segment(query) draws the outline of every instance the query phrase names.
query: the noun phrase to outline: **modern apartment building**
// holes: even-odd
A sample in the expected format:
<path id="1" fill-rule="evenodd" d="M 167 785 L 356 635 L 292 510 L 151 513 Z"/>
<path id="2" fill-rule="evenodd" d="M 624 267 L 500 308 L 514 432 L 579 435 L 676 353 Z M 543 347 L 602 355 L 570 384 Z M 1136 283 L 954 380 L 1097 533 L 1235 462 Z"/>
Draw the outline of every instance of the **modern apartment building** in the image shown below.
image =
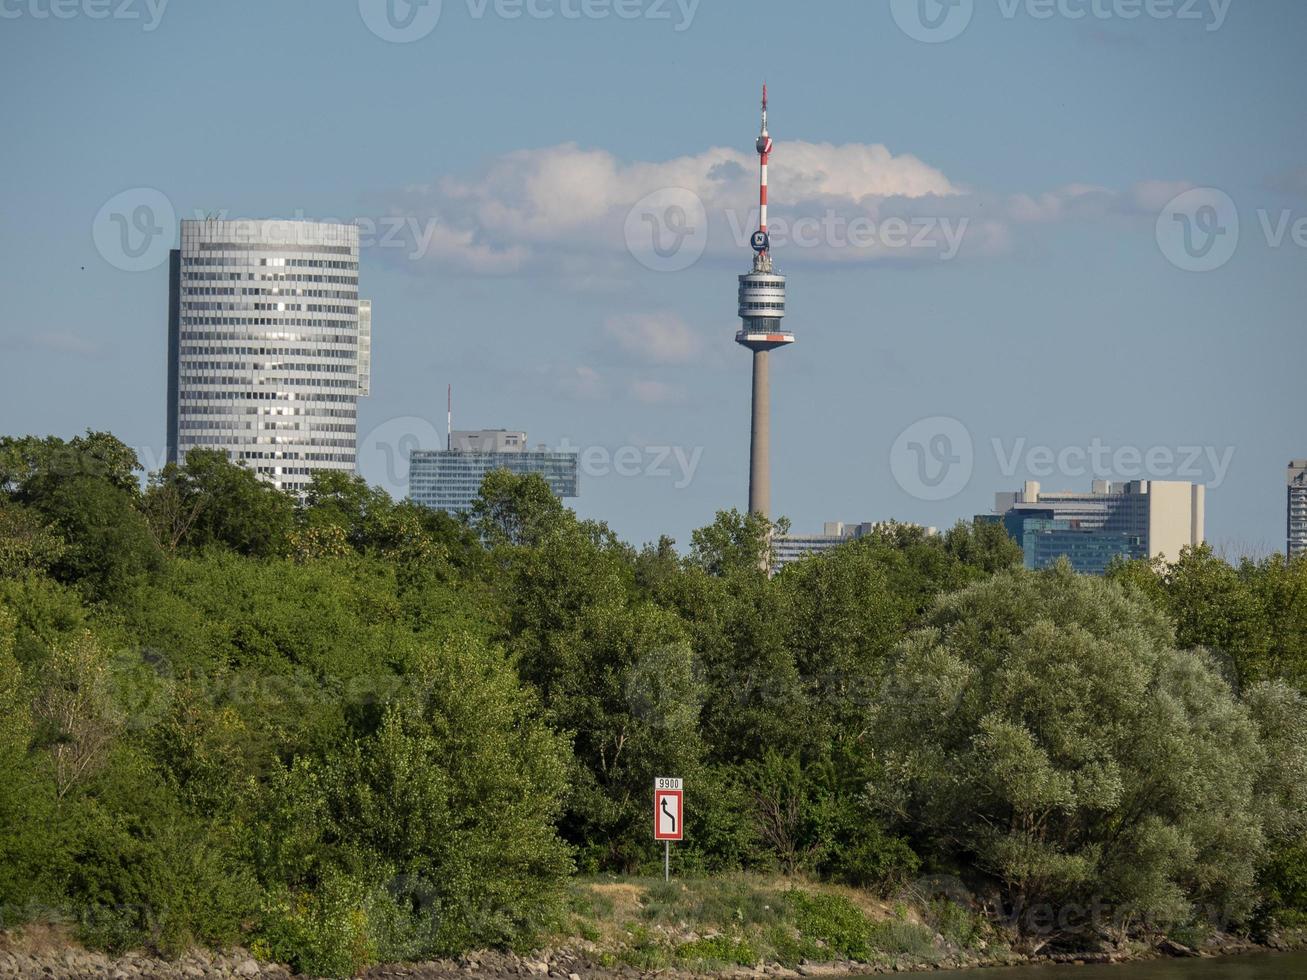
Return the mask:
<path id="1" fill-rule="evenodd" d="M 469 511 L 487 474 L 498 469 L 505 469 L 518 475 L 537 474 L 543 477 L 558 497 L 566 498 L 579 496 L 579 455 L 575 452 L 553 451 L 542 445 L 532 449 L 528 447 L 527 432 L 507 430 L 452 431 L 448 448 L 444 450 L 415 450 L 409 455 L 409 495 L 412 500 L 427 507 L 458 513 Z"/>
<path id="2" fill-rule="evenodd" d="M 1030 481 L 1017 492 L 996 494 L 995 513 L 1015 540 L 1023 547 L 1027 568 L 1045 568 L 1065 556 L 1076 570 L 1088 574 L 1102 574 L 1115 557 L 1177 560 L 1182 549 L 1203 543 L 1205 530 L 1205 486 L 1175 481 L 1144 481 L 1122 482 L 1094 481 L 1090 493 L 1044 493 L 1038 482 Z"/>
<path id="3" fill-rule="evenodd" d="M 371 305 L 358 297 L 358 227 L 351 225 L 275 220 L 183 220 L 180 247 L 171 254 L 168 359 L 167 449 L 169 461 L 181 461 L 191 448 L 217 449 L 286 491 L 304 492 L 315 470 L 356 470 L 357 400 L 370 392 Z"/>
<path id="4" fill-rule="evenodd" d="M 1290 558 L 1300 555 L 1307 555 L 1307 459 L 1290 462 L 1287 471 L 1287 554 Z"/>

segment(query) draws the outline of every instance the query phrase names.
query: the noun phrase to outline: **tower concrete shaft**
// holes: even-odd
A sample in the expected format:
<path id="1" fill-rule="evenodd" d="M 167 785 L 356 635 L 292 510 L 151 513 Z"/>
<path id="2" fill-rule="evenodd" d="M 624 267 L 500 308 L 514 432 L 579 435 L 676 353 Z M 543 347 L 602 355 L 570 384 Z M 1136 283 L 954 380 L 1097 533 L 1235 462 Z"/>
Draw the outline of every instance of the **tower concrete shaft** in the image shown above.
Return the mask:
<path id="1" fill-rule="evenodd" d="M 770 518 L 770 405 L 769 352 L 765 349 L 755 349 L 753 354 L 751 433 L 750 450 L 749 511 Z"/>

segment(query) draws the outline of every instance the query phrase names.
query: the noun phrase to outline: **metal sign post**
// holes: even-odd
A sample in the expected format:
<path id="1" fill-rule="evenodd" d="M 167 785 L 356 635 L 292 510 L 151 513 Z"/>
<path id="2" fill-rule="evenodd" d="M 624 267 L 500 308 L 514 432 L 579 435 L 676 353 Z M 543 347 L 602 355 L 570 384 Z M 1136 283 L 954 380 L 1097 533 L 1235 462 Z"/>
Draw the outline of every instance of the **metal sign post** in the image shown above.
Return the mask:
<path id="1" fill-rule="evenodd" d="M 675 777 L 657 777 L 654 782 L 654 838 L 664 842 L 664 863 L 665 881 L 670 881 L 670 842 L 682 840 L 684 835 L 683 818 L 683 796 L 682 779 Z"/>

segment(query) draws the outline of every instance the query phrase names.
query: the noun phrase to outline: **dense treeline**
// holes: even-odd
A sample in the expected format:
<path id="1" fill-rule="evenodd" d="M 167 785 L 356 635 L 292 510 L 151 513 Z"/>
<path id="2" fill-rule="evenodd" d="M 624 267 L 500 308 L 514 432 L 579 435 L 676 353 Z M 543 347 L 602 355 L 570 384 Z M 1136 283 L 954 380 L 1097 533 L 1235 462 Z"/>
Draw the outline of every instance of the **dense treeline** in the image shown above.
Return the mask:
<path id="1" fill-rule="evenodd" d="M 767 577 L 761 570 L 770 527 L 757 517 L 723 512 L 680 556 L 669 539 L 638 551 L 561 506 L 540 479 L 491 475 L 468 522 L 400 502 L 348 475 L 319 476 L 303 502 L 281 494 L 216 453 L 196 452 L 141 484 L 134 453 L 106 433 L 72 439 L 0 439 L 0 903 L 5 923 L 55 915 L 73 919 L 87 940 L 108 946 L 246 942 L 265 954 L 328 973 L 367 962 L 525 943 L 562 925 L 562 885 L 570 874 L 652 870 L 660 861 L 647 821 L 652 776 L 684 776 L 690 825 L 676 861 L 685 874 L 768 868 L 892 892 L 913 881 L 951 881 L 1032 941 L 1084 940 L 1089 932 L 1264 930 L 1296 922 L 1307 902 L 1307 561 L 1228 564 L 1200 548 L 1170 567 L 1122 563 L 1104 580 L 1019 570 L 1020 553 L 996 524 L 961 525 L 936 538 L 900 525 Z"/>

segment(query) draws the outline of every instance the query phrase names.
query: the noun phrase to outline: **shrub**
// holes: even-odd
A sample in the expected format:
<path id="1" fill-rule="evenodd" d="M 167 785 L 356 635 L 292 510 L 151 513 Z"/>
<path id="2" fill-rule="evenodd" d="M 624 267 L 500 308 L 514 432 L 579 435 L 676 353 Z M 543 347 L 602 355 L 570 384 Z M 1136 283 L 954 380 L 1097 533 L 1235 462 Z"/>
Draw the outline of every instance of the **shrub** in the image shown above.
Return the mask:
<path id="1" fill-rule="evenodd" d="M 870 923 L 861 911 L 848 899 L 840 895 L 820 893 L 814 894 L 796 889 L 786 894 L 786 902 L 794 924 L 803 937 L 823 944 L 833 953 L 845 959 L 865 961 L 870 957 Z"/>
<path id="2" fill-rule="evenodd" d="M 735 964 L 749 966 L 758 962 L 759 956 L 754 947 L 742 938 L 724 935 L 717 935 L 698 939 L 681 945 L 676 948 L 676 955 L 678 959 L 706 965 L 725 964 Z"/>

